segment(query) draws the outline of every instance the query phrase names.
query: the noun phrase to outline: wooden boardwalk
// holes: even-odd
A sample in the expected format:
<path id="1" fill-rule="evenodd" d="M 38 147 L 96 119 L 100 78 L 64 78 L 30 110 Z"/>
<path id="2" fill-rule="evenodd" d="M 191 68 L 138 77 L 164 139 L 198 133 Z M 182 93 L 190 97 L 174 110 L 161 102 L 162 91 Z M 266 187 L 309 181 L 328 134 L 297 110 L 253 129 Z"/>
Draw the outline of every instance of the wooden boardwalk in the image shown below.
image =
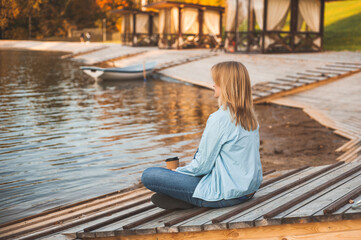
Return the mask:
<path id="1" fill-rule="evenodd" d="M 349 139 L 349 141 L 338 149 L 335 151 L 344 152 L 337 160 L 349 162 L 352 161 L 361 156 L 361 73 L 359 73 L 340 80 L 311 90 L 277 99 L 271 100 L 271 102 L 282 105 L 300 108 L 304 110 L 308 115 L 327 127 L 335 130 L 335 133 Z"/>
<path id="2" fill-rule="evenodd" d="M 275 239 L 279 236 L 287 236 L 301 237 L 307 235 L 311 236 L 321 234 L 338 234 L 350 236 L 360 236 L 361 230 L 361 208 L 353 210 L 349 200 L 357 201 L 361 200 L 361 157 L 354 162 L 350 163 L 339 162 L 332 165 L 313 167 L 304 167 L 290 171 L 268 173 L 260 189 L 250 201 L 236 206 L 218 209 L 202 208 L 196 208 L 185 210 L 163 210 L 153 205 L 150 201 L 151 192 L 143 187 L 124 193 L 112 193 L 75 204 L 59 207 L 40 214 L 15 221 L 0 226 L 0 239 L 37 239 L 41 237 L 58 239 L 62 237 L 85 239 L 93 238 L 120 239 L 168 239 L 172 237 L 179 239 L 205 239 L 205 236 L 212 236 L 212 240 L 221 236 L 238 233 L 232 239 L 236 239 L 247 233 L 247 237 L 257 239 L 261 236 L 265 239 Z"/>

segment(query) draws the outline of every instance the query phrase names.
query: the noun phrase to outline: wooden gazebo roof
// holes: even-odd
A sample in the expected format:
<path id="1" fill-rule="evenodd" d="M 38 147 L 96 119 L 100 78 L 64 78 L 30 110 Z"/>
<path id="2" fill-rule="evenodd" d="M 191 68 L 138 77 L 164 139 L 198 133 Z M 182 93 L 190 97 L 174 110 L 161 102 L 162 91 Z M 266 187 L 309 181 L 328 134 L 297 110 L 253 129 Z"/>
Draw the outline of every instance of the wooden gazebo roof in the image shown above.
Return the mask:
<path id="1" fill-rule="evenodd" d="M 152 14 L 157 13 L 157 11 L 154 11 L 150 9 L 145 11 L 139 10 L 141 9 L 131 8 L 124 8 L 120 9 L 115 9 L 110 11 L 111 14 L 117 14 L 121 15 L 137 13 Z"/>
<path id="2" fill-rule="evenodd" d="M 187 3 L 171 1 L 164 1 L 162 2 L 158 2 L 149 4 L 145 6 L 146 8 L 155 9 L 160 9 L 176 7 L 189 8 L 195 8 L 199 9 L 206 10 L 224 11 L 224 8 L 220 6 L 203 5 L 199 4 Z"/>

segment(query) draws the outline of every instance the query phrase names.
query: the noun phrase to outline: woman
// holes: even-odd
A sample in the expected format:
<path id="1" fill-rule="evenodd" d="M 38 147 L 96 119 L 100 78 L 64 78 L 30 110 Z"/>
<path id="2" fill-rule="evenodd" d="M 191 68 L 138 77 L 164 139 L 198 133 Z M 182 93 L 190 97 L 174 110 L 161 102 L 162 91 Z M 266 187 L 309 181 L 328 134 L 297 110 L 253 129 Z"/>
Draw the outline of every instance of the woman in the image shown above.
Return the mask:
<path id="1" fill-rule="evenodd" d="M 199 147 L 191 163 L 183 167 L 179 167 L 174 171 L 163 168 L 148 168 L 143 172 L 142 179 L 144 186 L 155 192 L 151 199 L 154 204 L 165 209 L 186 209 L 194 206 L 215 208 L 226 207 L 242 203 L 250 199 L 259 187 L 262 181 L 262 169 L 259 152 L 259 126 L 254 112 L 249 75 L 245 66 L 238 62 L 221 62 L 212 67 L 211 71 L 215 89 L 214 96 L 218 98 L 219 110 L 210 115 L 203 133 Z"/>

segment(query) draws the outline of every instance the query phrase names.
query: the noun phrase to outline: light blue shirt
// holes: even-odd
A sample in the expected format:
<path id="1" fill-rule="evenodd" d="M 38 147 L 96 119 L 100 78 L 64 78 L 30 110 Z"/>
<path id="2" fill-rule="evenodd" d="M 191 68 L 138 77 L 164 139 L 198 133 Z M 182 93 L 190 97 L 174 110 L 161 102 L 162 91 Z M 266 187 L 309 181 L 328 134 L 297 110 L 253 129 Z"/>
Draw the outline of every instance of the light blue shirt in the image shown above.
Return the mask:
<path id="1" fill-rule="evenodd" d="M 229 110 L 224 110 L 221 108 L 208 118 L 206 126 L 202 136 L 198 151 L 191 163 L 183 167 L 177 167 L 177 172 L 193 176 L 203 176 L 196 188 L 193 197 L 202 199 L 208 201 L 216 201 L 224 199 L 230 199 L 237 198 L 255 192 L 259 187 L 262 181 L 262 169 L 259 151 L 259 127 L 253 131 L 246 131 L 240 124 L 236 126 L 232 120 Z"/>

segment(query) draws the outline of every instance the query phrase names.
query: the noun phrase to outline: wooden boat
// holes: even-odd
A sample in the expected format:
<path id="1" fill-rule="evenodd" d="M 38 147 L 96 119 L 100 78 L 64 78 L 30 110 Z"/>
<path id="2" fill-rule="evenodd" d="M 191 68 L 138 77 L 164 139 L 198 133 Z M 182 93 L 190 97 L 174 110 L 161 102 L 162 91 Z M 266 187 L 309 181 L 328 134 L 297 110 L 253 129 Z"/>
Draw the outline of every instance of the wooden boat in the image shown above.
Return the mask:
<path id="1" fill-rule="evenodd" d="M 104 68 L 89 66 L 83 66 L 79 68 L 82 70 L 88 75 L 92 77 L 96 80 L 125 80 L 140 79 L 144 78 L 144 74 L 148 75 L 149 74 L 153 71 L 157 63 L 155 62 L 149 62 L 145 64 L 140 64 L 124 67 L 118 68 L 120 67 L 112 68 Z"/>

